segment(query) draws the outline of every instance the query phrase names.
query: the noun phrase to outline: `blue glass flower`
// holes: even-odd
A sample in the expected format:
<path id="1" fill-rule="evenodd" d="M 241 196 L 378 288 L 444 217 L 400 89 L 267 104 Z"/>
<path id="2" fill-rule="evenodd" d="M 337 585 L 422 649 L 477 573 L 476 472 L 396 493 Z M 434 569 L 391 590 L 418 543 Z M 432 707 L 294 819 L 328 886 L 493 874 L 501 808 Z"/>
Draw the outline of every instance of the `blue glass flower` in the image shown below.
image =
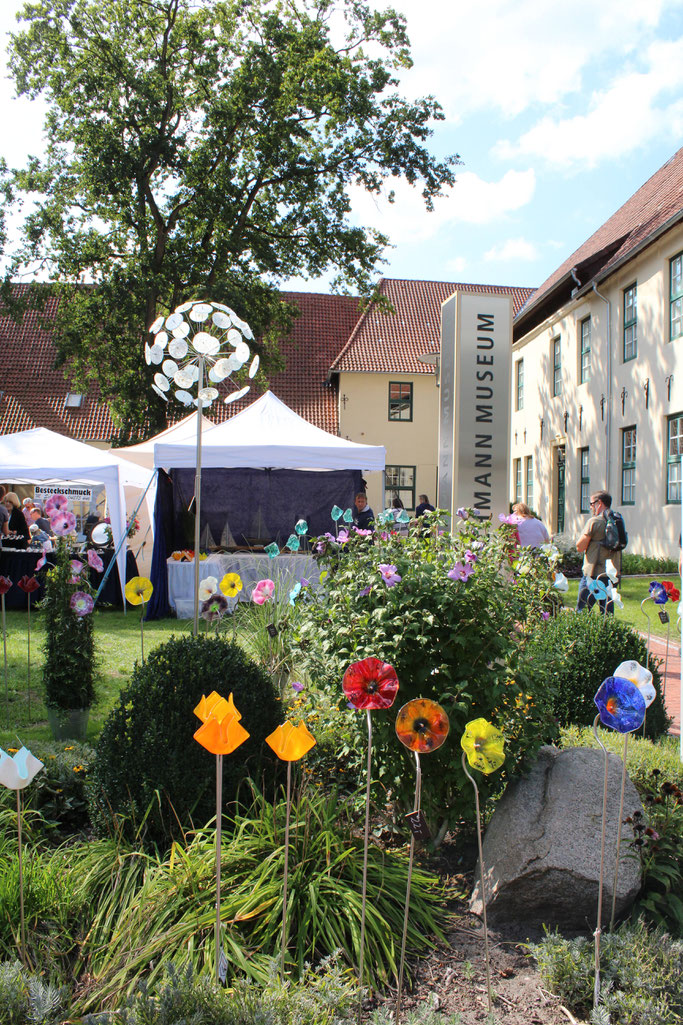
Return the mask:
<path id="1" fill-rule="evenodd" d="M 402 523 L 406 523 L 410 522 L 410 517 L 406 510 L 402 508 L 396 517 L 396 522 Z"/>
<path id="2" fill-rule="evenodd" d="M 334 505 L 332 509 L 330 514 L 333 521 L 338 522 L 343 515 L 343 511 L 338 505 Z"/>
<path id="3" fill-rule="evenodd" d="M 300 540 L 298 534 L 291 534 L 286 543 L 286 547 L 292 552 L 297 552 L 300 548 Z"/>
<path id="4" fill-rule="evenodd" d="M 668 600 L 668 596 L 662 584 L 656 581 L 652 581 L 649 586 L 649 592 L 650 596 L 656 604 L 664 605 Z"/>
<path id="5" fill-rule="evenodd" d="M 297 597 L 301 591 L 303 585 L 298 581 L 289 592 L 289 604 L 293 606 L 295 603 Z"/>
<path id="6" fill-rule="evenodd" d="M 645 715 L 646 704 L 643 696 L 634 682 L 621 677 L 608 677 L 603 682 L 594 697 L 594 701 L 599 711 L 602 724 L 622 733 L 627 733 L 635 731 L 642 725 Z"/>
<path id="7" fill-rule="evenodd" d="M 348 524 L 352 523 L 353 519 L 353 513 L 351 508 L 347 508 L 344 512 L 342 517 L 344 522 Z"/>
<path id="8" fill-rule="evenodd" d="M 265 547 L 264 551 L 270 558 L 274 558 L 278 556 L 280 551 L 278 546 L 274 541 Z"/>
<path id="9" fill-rule="evenodd" d="M 587 581 L 588 589 L 592 595 L 593 594 L 598 601 L 602 601 L 607 600 L 610 595 L 608 588 L 602 580 L 598 579 L 590 579 Z"/>
<path id="10" fill-rule="evenodd" d="M 295 525 L 294 529 L 297 535 L 301 536 L 305 535 L 308 531 L 308 523 L 303 519 L 299 519 Z"/>

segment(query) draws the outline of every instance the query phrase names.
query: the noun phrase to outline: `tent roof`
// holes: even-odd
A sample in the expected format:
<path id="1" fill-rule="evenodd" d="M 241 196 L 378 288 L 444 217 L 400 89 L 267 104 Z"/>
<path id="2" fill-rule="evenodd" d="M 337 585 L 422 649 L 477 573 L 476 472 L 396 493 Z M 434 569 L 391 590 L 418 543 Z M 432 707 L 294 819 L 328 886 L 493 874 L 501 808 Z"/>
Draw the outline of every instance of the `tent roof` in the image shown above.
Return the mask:
<path id="1" fill-rule="evenodd" d="M 43 481 L 47 480 L 95 483 L 114 482 L 117 473 L 121 484 L 145 488 L 149 481 L 150 471 L 118 458 L 108 450 L 99 449 L 43 428 L 29 430 L 0 437 L 0 479 L 11 481 Z"/>
<path id="2" fill-rule="evenodd" d="M 239 414 L 203 434 L 201 459 L 203 467 L 236 467 L 332 470 L 339 469 L 384 470 L 386 454 L 384 447 L 359 444 L 328 433 L 314 426 L 295 413 L 269 391 Z M 157 443 L 154 447 L 154 466 L 179 468 L 195 466 L 196 446 L 194 441 L 174 443 Z"/>
<path id="3" fill-rule="evenodd" d="M 121 458 L 134 462 L 151 470 L 154 466 L 154 448 L 157 443 L 196 442 L 196 413 L 192 413 L 180 421 L 144 442 L 131 446 L 114 449 L 112 453 Z M 203 415 L 202 420 L 202 430 L 204 435 L 208 430 L 213 429 L 214 423 Z"/>

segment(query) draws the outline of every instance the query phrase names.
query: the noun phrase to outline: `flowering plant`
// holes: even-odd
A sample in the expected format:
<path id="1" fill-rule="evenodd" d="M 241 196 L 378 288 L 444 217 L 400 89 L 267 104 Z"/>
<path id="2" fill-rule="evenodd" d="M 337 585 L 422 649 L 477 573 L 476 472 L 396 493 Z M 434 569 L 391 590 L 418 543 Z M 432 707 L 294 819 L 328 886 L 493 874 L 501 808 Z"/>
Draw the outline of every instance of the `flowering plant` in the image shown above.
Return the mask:
<path id="1" fill-rule="evenodd" d="M 418 526 L 409 526 L 407 537 L 381 528 L 361 533 L 352 527 L 345 539 L 326 536 L 315 543 L 319 565 L 329 571 L 324 588 L 312 594 L 300 611 L 300 664 L 334 693 L 348 666 L 378 654 L 394 668 L 401 683 L 399 695 L 402 705 L 418 697 L 436 701 L 444 710 L 456 735 L 462 734 L 468 721 L 484 718 L 505 731 L 510 751 L 502 775 L 480 781 L 483 794 L 522 766 L 523 761 L 554 736 L 550 689 L 522 659 L 523 641 L 532 628 L 544 629 L 544 614 L 559 602 L 552 589 L 556 552 L 534 552 L 514 546 L 515 523 L 484 520 L 465 509 L 452 525 L 436 512 L 430 516 L 435 529 L 424 535 Z M 446 747 L 434 753 L 423 767 L 425 812 L 443 819 L 473 813 L 467 781 Z M 405 757 L 395 741 L 394 717 L 389 710 L 373 711 L 375 776 L 386 779 L 405 804 L 413 803 L 411 781 L 405 772 Z M 364 716 L 353 716 L 353 728 L 361 745 L 364 731 Z"/>

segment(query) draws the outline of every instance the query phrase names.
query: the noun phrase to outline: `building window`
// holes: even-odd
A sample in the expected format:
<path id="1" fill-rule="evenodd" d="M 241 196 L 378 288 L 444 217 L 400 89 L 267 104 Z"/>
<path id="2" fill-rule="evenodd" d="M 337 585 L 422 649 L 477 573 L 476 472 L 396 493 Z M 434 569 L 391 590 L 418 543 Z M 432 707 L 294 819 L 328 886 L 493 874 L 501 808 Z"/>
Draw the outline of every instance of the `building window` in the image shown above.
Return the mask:
<path id="1" fill-rule="evenodd" d="M 406 510 L 415 510 L 415 466 L 385 465 L 385 506 L 389 506 L 394 498 L 400 498 Z"/>
<path id="2" fill-rule="evenodd" d="M 674 339 L 683 335 L 683 253 L 680 253 L 670 260 L 670 339 Z"/>
<path id="3" fill-rule="evenodd" d="M 533 457 L 529 455 L 526 459 L 526 496 L 525 500 L 527 505 L 531 508 L 533 508 Z"/>
<path id="4" fill-rule="evenodd" d="M 84 395 L 81 393 L 74 393 L 70 392 L 66 394 L 65 403 L 65 407 L 71 409 L 78 409 L 82 406 Z"/>
<path id="5" fill-rule="evenodd" d="M 559 336 L 552 339 L 552 353 L 553 375 L 553 396 L 559 396 L 562 392 L 561 352 L 561 339 Z"/>
<path id="6" fill-rule="evenodd" d="M 516 410 L 522 410 L 524 407 L 524 363 L 523 359 L 519 359 L 516 364 Z"/>
<path id="7" fill-rule="evenodd" d="M 389 382 L 389 402 L 388 419 L 391 421 L 412 421 L 413 417 L 413 387 L 412 383 L 400 382 Z"/>
<path id="8" fill-rule="evenodd" d="M 585 383 L 590 380 L 591 372 L 591 317 L 581 320 L 579 327 L 580 337 L 580 383 Z"/>
<path id="9" fill-rule="evenodd" d="M 635 505 L 636 461 L 636 426 L 622 429 L 622 478 L 621 501 L 623 505 Z"/>
<path id="10" fill-rule="evenodd" d="M 580 512 L 585 513 L 590 512 L 590 474 L 589 447 L 580 448 Z"/>
<path id="11" fill-rule="evenodd" d="M 624 362 L 637 357 L 637 286 L 635 284 L 624 290 L 624 300 L 623 315 L 624 321 L 623 344 L 623 358 Z"/>
<path id="12" fill-rule="evenodd" d="M 521 457 L 513 460 L 513 476 L 514 498 L 515 503 L 522 501 L 522 468 Z"/>
<path id="13" fill-rule="evenodd" d="M 667 430 L 667 503 L 680 503 L 682 487 L 681 458 L 683 454 L 683 413 L 672 416 L 668 419 Z"/>

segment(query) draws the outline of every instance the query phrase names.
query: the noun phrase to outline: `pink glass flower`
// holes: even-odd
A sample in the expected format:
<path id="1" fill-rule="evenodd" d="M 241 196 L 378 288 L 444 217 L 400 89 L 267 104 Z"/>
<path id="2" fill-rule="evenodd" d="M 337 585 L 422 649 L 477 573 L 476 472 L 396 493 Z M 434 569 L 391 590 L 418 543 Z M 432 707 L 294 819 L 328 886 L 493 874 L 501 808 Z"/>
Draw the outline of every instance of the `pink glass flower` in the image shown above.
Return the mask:
<path id="1" fill-rule="evenodd" d="M 76 518 L 74 514 L 68 511 L 63 512 L 57 512 L 50 516 L 50 526 L 54 533 L 63 536 L 74 531 L 76 524 Z"/>
<path id="2" fill-rule="evenodd" d="M 506 524 L 515 526 L 519 523 L 521 518 L 515 514 L 507 514 L 500 513 L 499 518 L 500 522 Z"/>
<path id="3" fill-rule="evenodd" d="M 58 512 L 66 511 L 68 507 L 68 498 L 63 494 L 57 494 L 50 497 L 45 504 L 45 511 L 49 517 Z"/>
<path id="4" fill-rule="evenodd" d="M 3 595 L 7 593 L 13 585 L 11 579 L 5 576 L 0 576 L 0 595 Z"/>
<path id="5" fill-rule="evenodd" d="M 99 555 L 92 549 L 90 549 L 87 554 L 87 559 L 89 566 L 97 572 L 103 572 L 104 568 L 103 562 Z"/>
<path id="6" fill-rule="evenodd" d="M 275 585 L 273 581 L 269 579 L 265 579 L 259 581 L 255 586 L 252 592 L 252 601 L 258 605 L 262 605 L 272 598 L 274 593 Z"/>
<path id="7" fill-rule="evenodd" d="M 344 693 L 354 708 L 375 710 L 389 708 L 393 703 L 399 688 L 399 683 L 396 672 L 392 666 L 375 657 L 368 657 L 349 666 L 345 673 L 342 684 Z"/>
<path id="8" fill-rule="evenodd" d="M 388 587 L 392 587 L 396 584 L 401 581 L 402 577 L 397 572 L 397 567 L 392 564 L 380 564 L 379 571 L 383 580 Z"/>
<path id="9" fill-rule="evenodd" d="M 450 571 L 448 571 L 447 576 L 451 579 L 457 581 L 466 581 L 471 576 L 474 571 L 474 567 L 471 563 L 464 564 L 461 562 L 456 562 Z"/>
<path id="10" fill-rule="evenodd" d="M 25 575 L 18 581 L 18 585 L 26 594 L 30 594 L 39 588 L 39 583 L 34 576 L 29 577 Z"/>
<path id="11" fill-rule="evenodd" d="M 85 565 L 79 560 L 75 559 L 71 561 L 71 570 L 73 575 L 76 576 L 81 573 Z"/>
<path id="12" fill-rule="evenodd" d="M 77 591 L 72 596 L 70 602 L 71 608 L 77 616 L 82 617 L 93 611 L 94 603 L 92 596 L 82 591 Z"/>

